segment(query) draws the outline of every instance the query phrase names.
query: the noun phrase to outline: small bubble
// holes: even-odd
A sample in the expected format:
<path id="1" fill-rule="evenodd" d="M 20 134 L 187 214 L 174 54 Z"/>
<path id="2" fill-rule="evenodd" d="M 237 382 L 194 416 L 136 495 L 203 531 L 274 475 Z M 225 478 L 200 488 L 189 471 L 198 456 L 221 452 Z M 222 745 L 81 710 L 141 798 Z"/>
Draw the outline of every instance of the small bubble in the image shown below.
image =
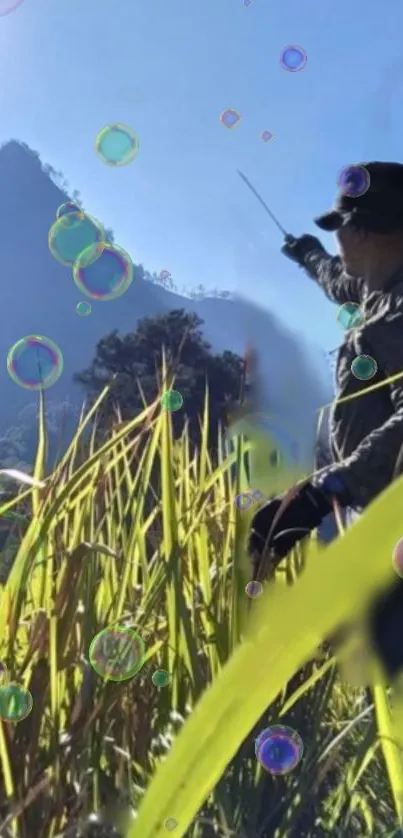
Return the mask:
<path id="1" fill-rule="evenodd" d="M 336 318 L 341 327 L 347 330 L 361 326 L 364 321 L 363 313 L 362 313 L 358 304 L 349 302 L 340 306 L 337 313 Z"/>
<path id="2" fill-rule="evenodd" d="M 340 172 L 338 176 L 337 183 L 338 187 L 346 196 L 355 198 L 360 197 L 368 191 L 370 184 L 370 175 L 365 166 L 359 165 L 350 165 L 344 167 Z"/>
<path id="3" fill-rule="evenodd" d="M 95 141 L 95 151 L 100 158 L 106 165 L 113 166 L 123 166 L 133 162 L 139 151 L 139 141 L 137 136 L 129 126 L 118 123 L 106 125 L 98 134 Z"/>
<path id="4" fill-rule="evenodd" d="M 251 581 L 246 584 L 245 590 L 246 594 L 252 599 L 257 598 L 262 595 L 263 591 L 263 587 L 261 583 L 257 581 Z"/>
<path id="5" fill-rule="evenodd" d="M 179 822 L 174 818 L 170 817 L 165 820 L 164 825 L 165 829 L 168 831 L 174 831 L 179 824 Z"/>
<path id="6" fill-rule="evenodd" d="M 87 316 L 91 314 L 92 309 L 91 304 L 85 301 L 81 301 L 77 304 L 76 309 L 76 311 L 78 315 L 83 316 Z"/>
<path id="7" fill-rule="evenodd" d="M 282 51 L 280 57 L 280 64 L 283 69 L 289 72 L 299 72 L 305 68 L 307 61 L 307 55 L 305 51 L 302 47 L 295 45 L 287 45 Z"/>
<path id="8" fill-rule="evenodd" d="M 358 379 L 364 381 L 372 379 L 376 374 L 378 367 L 376 361 L 370 356 L 363 354 L 356 357 L 351 364 L 351 373 Z"/>
<path id="9" fill-rule="evenodd" d="M 298 764 L 302 758 L 303 750 L 303 745 L 301 737 L 293 728 L 283 725 L 274 725 L 263 730 L 255 741 L 255 752 L 257 759 L 263 768 L 269 773 L 273 775 L 283 775 L 291 772 Z"/>
<path id="10" fill-rule="evenodd" d="M 163 394 L 161 399 L 162 407 L 166 410 L 170 412 L 175 412 L 181 409 L 183 405 L 183 398 L 179 391 L 173 390 L 166 390 Z"/>
<path id="11" fill-rule="evenodd" d="M 222 125 L 228 129 L 231 129 L 238 125 L 241 119 L 241 117 L 239 113 L 233 109 L 227 109 L 221 113 L 220 117 L 220 121 Z"/>
<path id="12" fill-rule="evenodd" d="M 170 683 L 171 677 L 169 672 L 165 670 L 159 669 L 154 672 L 152 676 L 152 681 L 153 685 L 157 687 L 162 688 L 166 686 Z"/>
<path id="13" fill-rule="evenodd" d="M 264 142 L 268 142 L 273 138 L 273 134 L 269 131 L 268 130 L 264 130 L 261 134 L 261 138 L 263 141 Z"/>

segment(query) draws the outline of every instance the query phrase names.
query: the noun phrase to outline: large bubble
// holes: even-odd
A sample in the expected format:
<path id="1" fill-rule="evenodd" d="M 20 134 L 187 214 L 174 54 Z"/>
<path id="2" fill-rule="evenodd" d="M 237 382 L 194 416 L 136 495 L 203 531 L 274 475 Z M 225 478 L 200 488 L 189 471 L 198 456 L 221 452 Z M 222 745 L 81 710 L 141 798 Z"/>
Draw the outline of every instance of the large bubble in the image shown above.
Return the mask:
<path id="1" fill-rule="evenodd" d="M 95 149 L 97 154 L 104 163 L 110 166 L 123 166 L 128 164 L 134 160 L 138 153 L 139 149 L 139 141 L 137 136 L 129 126 L 117 123 L 113 123 L 106 126 L 98 133 L 95 142 Z"/>
<path id="2" fill-rule="evenodd" d="M 48 389 L 58 380 L 63 370 L 63 355 L 58 345 L 48 338 L 43 336 L 30 335 L 20 339 L 10 349 L 7 356 L 7 369 L 14 382 L 25 389 L 34 391 Z"/>
<path id="3" fill-rule="evenodd" d="M 291 772 L 298 764 L 302 758 L 303 750 L 303 745 L 302 740 L 297 731 L 290 727 L 285 725 L 274 725 L 267 728 L 261 732 L 255 742 L 255 752 L 257 759 L 265 770 L 274 775 L 283 775 Z"/>
<path id="4" fill-rule="evenodd" d="M 103 677 L 112 681 L 123 681 L 131 678 L 143 667 L 145 652 L 145 645 L 140 635 L 131 628 L 122 626 L 106 628 L 97 634 L 92 641 L 89 650 L 89 660 L 96 672 Z"/>
<path id="5" fill-rule="evenodd" d="M 338 322 L 344 329 L 349 330 L 358 327 L 364 323 L 364 316 L 360 308 L 358 303 L 348 302 L 341 305 L 338 310 L 336 317 Z"/>
<path id="6" fill-rule="evenodd" d="M 0 0 L 0 17 L 5 16 L 14 11 L 23 3 L 23 0 Z"/>
<path id="7" fill-rule="evenodd" d="M 370 174 L 364 165 L 347 165 L 339 173 L 337 183 L 339 188 L 346 196 L 355 198 L 360 197 L 367 192 L 370 186 Z"/>
<path id="8" fill-rule="evenodd" d="M 122 296 L 129 289 L 134 277 L 134 270 L 132 260 L 126 251 L 114 244 L 106 244 L 98 248 L 91 247 L 81 253 L 74 264 L 73 271 L 74 280 L 79 290 L 91 298 L 100 301 L 108 301 Z"/>
<path id="9" fill-rule="evenodd" d="M 73 202 L 69 201 L 60 205 L 56 213 L 56 220 L 63 216 L 73 212 L 82 213 L 80 206 Z"/>
<path id="10" fill-rule="evenodd" d="M 368 355 L 363 354 L 356 357 L 351 364 L 351 371 L 355 378 L 364 381 L 369 380 L 374 377 L 377 371 L 378 367 L 377 363 L 373 357 Z"/>
<path id="11" fill-rule="evenodd" d="M 88 259 L 93 260 L 101 252 L 104 240 L 104 231 L 101 224 L 95 219 L 81 212 L 72 212 L 63 215 L 57 219 L 50 229 L 48 238 L 49 248 L 54 258 L 62 264 L 68 266 L 73 266 L 81 254 L 86 251 Z"/>
<path id="12" fill-rule="evenodd" d="M 33 706 L 33 701 L 31 693 L 24 686 L 17 683 L 8 683 L 10 684 L 0 686 L 0 717 L 4 722 L 18 723 L 27 717 L 31 711 Z"/>

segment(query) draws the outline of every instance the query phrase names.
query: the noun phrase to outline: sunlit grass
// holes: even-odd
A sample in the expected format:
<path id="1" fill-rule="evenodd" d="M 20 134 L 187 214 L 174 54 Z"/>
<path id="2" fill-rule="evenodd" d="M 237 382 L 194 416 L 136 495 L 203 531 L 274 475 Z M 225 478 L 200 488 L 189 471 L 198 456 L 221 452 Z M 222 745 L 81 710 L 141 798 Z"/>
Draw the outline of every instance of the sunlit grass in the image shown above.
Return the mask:
<path id="1" fill-rule="evenodd" d="M 103 395 L 88 416 L 83 417 L 73 442 L 51 476 L 45 473 L 46 425 L 42 408 L 33 486 L 2 506 L 0 516 L 23 504 L 31 523 L 22 534 L 8 582 L 1 590 L 0 657 L 7 665 L 10 679 L 26 684 L 34 698 L 32 714 L 15 728 L 0 722 L 0 816 L 17 838 L 54 838 L 95 810 L 107 810 L 114 820 L 126 808 L 139 816 L 128 828 L 130 838 L 166 838 L 165 819 L 177 819 L 176 837 L 209 838 L 216 835 L 298 837 L 379 835 L 391 830 L 401 817 L 402 763 L 385 690 L 379 686 L 375 695 L 376 713 L 367 709 L 362 690 L 342 683 L 323 641 L 344 621 L 364 614 L 369 597 L 392 576 L 389 557 L 400 532 L 401 481 L 394 484 L 357 525 L 324 552 L 313 542 L 302 573 L 298 555 L 288 561 L 260 600 L 251 604 L 244 591 L 250 573 L 244 545 L 251 513 L 237 511 L 234 496 L 248 489 L 245 466 L 246 442 L 240 437 L 229 455 L 222 438 L 218 439 L 218 466 L 208 454 L 208 404 L 204 415 L 201 448 L 194 452 L 186 432 L 174 441 L 169 415 L 154 404 L 129 423 L 118 424 L 105 442 L 99 443 L 93 425 Z M 118 624 L 133 627 L 146 642 L 146 659 L 141 672 L 125 684 L 102 681 L 87 662 L 90 643 L 98 630 Z M 298 729 L 305 743 L 304 759 L 294 774 L 275 780 L 262 774 L 255 760 L 253 742 L 257 729 L 280 720 Z M 156 668 L 170 671 L 170 685 L 158 691 L 150 679 Z"/>

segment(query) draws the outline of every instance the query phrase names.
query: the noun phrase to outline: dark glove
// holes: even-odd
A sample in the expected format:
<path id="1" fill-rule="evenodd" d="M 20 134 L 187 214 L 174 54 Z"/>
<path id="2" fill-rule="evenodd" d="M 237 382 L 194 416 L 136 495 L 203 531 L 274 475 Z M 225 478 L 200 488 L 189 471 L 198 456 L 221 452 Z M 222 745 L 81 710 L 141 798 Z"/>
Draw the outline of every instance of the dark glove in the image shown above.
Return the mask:
<path id="1" fill-rule="evenodd" d="M 259 567 L 264 557 L 269 554 L 274 561 L 274 565 L 288 554 L 293 547 L 313 530 L 317 528 L 325 517 L 332 511 L 331 501 L 329 497 L 310 483 L 305 483 L 284 508 L 273 526 L 274 520 L 283 502 L 284 497 L 277 497 L 263 506 L 255 515 L 252 521 L 248 547 L 248 551 L 255 568 L 255 579 Z"/>
<path id="2" fill-rule="evenodd" d="M 308 234 L 305 234 L 298 238 L 295 238 L 290 235 L 286 236 L 284 244 L 281 251 L 284 255 L 294 261 L 302 267 L 304 267 L 306 257 L 314 251 L 321 251 L 325 254 L 327 254 L 321 243 L 316 237 Z"/>

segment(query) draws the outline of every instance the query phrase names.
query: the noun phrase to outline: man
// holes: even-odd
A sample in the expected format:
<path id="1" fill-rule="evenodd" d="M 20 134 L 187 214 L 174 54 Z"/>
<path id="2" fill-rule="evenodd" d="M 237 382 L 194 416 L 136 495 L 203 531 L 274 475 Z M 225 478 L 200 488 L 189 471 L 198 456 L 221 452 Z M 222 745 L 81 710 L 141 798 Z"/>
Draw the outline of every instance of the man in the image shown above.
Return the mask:
<path id="1" fill-rule="evenodd" d="M 399 464 L 403 442 L 403 376 L 360 397 L 360 393 L 372 385 L 403 372 L 403 164 L 373 162 L 350 168 L 353 181 L 358 167 L 367 175 L 369 186 L 365 192 L 354 198 L 346 188 L 338 195 L 335 208 L 316 219 L 316 224 L 323 230 L 335 232 L 339 250 L 339 257 L 331 257 L 314 236 L 304 235 L 299 238 L 287 237 L 282 253 L 302 267 L 317 282 L 332 301 L 341 304 L 351 302 L 359 304 L 363 321 L 348 331 L 338 354 L 336 373 L 337 397 L 330 419 L 330 433 L 333 464 L 296 489 L 291 499 L 275 498 L 263 506 L 253 518 L 249 542 L 249 551 L 258 577 L 264 560 L 269 555 L 274 564 L 286 556 L 293 546 L 319 525 L 332 509 L 332 499 L 336 498 L 340 506 L 362 511 L 401 471 Z M 351 366 L 355 358 L 362 354 L 375 360 L 376 374 L 369 380 L 361 380 L 352 373 Z M 338 401 L 350 396 L 359 396 L 346 401 Z"/>

